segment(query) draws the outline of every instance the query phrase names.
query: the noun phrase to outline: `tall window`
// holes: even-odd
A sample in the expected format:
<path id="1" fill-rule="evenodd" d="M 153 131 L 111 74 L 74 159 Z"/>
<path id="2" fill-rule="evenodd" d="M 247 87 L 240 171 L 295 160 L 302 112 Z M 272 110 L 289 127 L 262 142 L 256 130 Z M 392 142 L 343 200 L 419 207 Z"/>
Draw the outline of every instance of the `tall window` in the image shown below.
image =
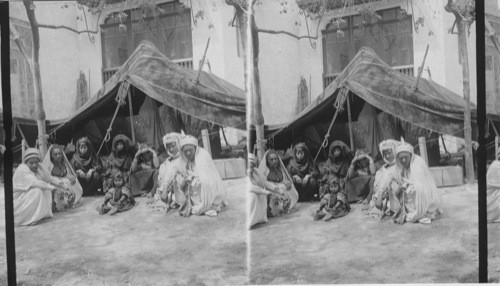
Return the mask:
<path id="1" fill-rule="evenodd" d="M 491 40 L 492 39 L 487 38 L 485 42 L 485 66 L 486 88 L 487 106 L 492 109 L 490 111 L 488 108 L 487 112 L 491 112 L 498 106 L 497 99 L 497 90 L 500 88 L 498 79 L 500 78 L 500 66 L 500 57 L 496 48 Z M 489 15 L 485 15 L 490 24 L 495 32 L 496 36 L 500 36 L 500 18 Z"/>
<path id="2" fill-rule="evenodd" d="M 147 40 L 151 42 L 166 56 L 172 60 L 181 59 L 188 59 L 192 58 L 192 49 L 191 16 L 190 11 L 177 2 L 172 2 L 157 5 L 162 14 L 155 17 L 148 15 L 144 15 L 142 9 L 134 9 L 123 12 L 126 16 L 117 13 L 110 16 L 102 26 L 103 60 L 103 65 L 105 69 L 116 68 L 122 65 L 134 51 L 142 40 Z"/>
<path id="3" fill-rule="evenodd" d="M 390 8 L 392 9 L 378 11 L 375 13 L 379 15 L 378 20 L 372 19 L 371 15 L 356 15 L 344 17 L 340 24 L 329 24 L 323 32 L 324 36 L 323 40 L 324 54 L 324 71 L 326 75 L 332 75 L 341 72 L 355 56 L 362 46 L 367 46 L 373 49 L 382 60 L 391 66 L 398 66 L 413 65 L 413 59 L 412 16 L 404 14 L 400 8 Z"/>
<path id="4" fill-rule="evenodd" d="M 12 112 L 13 116 L 27 118 L 34 118 L 35 116 L 33 78 L 28 65 L 24 57 L 17 46 L 11 33 L 10 38 L 10 67 L 11 89 L 11 95 Z M 13 18 L 9 18 L 16 28 L 27 50 L 28 56 L 31 56 L 32 46 L 31 29 L 29 23 L 24 21 Z"/>

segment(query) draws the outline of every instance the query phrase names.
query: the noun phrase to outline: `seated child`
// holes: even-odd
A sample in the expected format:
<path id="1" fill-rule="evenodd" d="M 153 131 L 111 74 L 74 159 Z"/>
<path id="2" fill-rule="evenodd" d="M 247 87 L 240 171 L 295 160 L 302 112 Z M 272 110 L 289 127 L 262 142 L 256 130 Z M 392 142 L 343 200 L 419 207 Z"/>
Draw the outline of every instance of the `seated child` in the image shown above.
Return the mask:
<path id="1" fill-rule="evenodd" d="M 125 186 L 123 173 L 119 171 L 115 171 L 113 175 L 113 179 L 112 184 L 108 190 L 105 196 L 104 203 L 100 206 L 99 210 L 99 214 L 103 214 L 108 213 L 110 216 L 118 212 L 122 212 L 131 209 L 135 205 L 135 201 L 129 188 Z"/>
<path id="2" fill-rule="evenodd" d="M 314 220 L 324 219 L 322 221 L 327 221 L 333 218 L 338 218 L 346 215 L 350 210 L 350 206 L 347 201 L 347 197 L 343 188 L 344 182 L 336 177 L 331 177 L 328 183 L 328 187 L 322 199 L 321 198 L 319 209 L 313 214 Z"/>

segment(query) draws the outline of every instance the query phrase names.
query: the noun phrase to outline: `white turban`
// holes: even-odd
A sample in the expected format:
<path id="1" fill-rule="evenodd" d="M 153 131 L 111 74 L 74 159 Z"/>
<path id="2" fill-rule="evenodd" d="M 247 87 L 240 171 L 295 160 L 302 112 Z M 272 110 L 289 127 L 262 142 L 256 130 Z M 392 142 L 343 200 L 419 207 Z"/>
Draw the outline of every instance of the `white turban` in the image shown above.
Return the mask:
<path id="1" fill-rule="evenodd" d="M 181 150 L 184 146 L 188 145 L 192 145 L 197 147 L 198 145 L 198 140 L 194 136 L 188 135 L 181 140 L 180 144 Z"/>
<path id="2" fill-rule="evenodd" d="M 391 139 L 390 139 L 382 141 L 379 145 L 379 150 L 381 153 L 386 150 L 393 150 L 394 154 L 396 149 L 399 144 L 399 142 L 395 140 Z"/>
<path id="3" fill-rule="evenodd" d="M 34 148 L 29 148 L 24 151 L 23 160 L 23 162 L 26 163 L 29 159 L 33 158 L 37 158 L 40 160 L 41 160 L 41 156 L 38 149 Z"/>
<path id="4" fill-rule="evenodd" d="M 167 145 L 171 143 L 175 143 L 179 145 L 181 140 L 181 134 L 174 132 L 172 132 L 167 134 L 162 137 L 162 141 L 164 145 L 165 149 L 167 149 Z"/>
<path id="5" fill-rule="evenodd" d="M 406 142 L 405 142 L 403 138 L 401 138 L 401 142 L 399 146 L 396 147 L 396 155 L 397 155 L 402 152 L 407 152 L 413 154 L 413 146 L 410 144 Z"/>

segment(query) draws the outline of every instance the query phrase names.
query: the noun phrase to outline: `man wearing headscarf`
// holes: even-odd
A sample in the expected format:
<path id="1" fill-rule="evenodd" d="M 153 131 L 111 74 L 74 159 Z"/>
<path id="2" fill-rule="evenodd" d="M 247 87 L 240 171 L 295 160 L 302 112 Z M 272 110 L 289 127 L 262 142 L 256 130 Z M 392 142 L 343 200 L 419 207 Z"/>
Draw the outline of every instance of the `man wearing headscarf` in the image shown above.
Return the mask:
<path id="1" fill-rule="evenodd" d="M 177 164 L 177 173 L 181 175 L 176 177 L 180 183 L 179 187 L 185 195 L 185 198 L 176 195 L 177 204 L 182 205 L 180 211 L 181 215 L 188 216 L 191 214 L 212 216 L 216 216 L 219 211 L 227 204 L 224 200 L 226 196 L 226 190 L 216 167 L 209 153 L 204 149 L 198 146 L 198 140 L 192 136 L 188 135 L 181 140 L 181 157 Z"/>
<path id="2" fill-rule="evenodd" d="M 39 151 L 34 148 L 27 148 L 23 155 L 23 163 L 18 166 L 13 175 L 13 186 L 14 220 L 16 225 L 31 225 L 35 224 L 42 219 L 53 217 L 52 210 L 52 193 L 57 190 L 56 185 L 58 182 L 52 178 L 49 171 L 40 164 L 41 158 Z"/>
<path id="3" fill-rule="evenodd" d="M 176 162 L 180 160 L 180 148 L 181 134 L 173 132 L 163 136 L 162 141 L 168 156 L 164 162 L 160 166 L 159 170 L 157 186 L 159 186 L 157 190 L 153 190 L 154 194 L 153 200 L 149 204 L 151 208 L 164 212 L 168 211 L 170 207 L 175 205 L 175 197 L 171 195 L 173 194 L 173 184 L 168 185 L 167 182 L 172 183 L 176 170 Z"/>
<path id="4" fill-rule="evenodd" d="M 379 145 L 379 150 L 385 163 L 376 173 L 374 183 L 371 191 L 372 197 L 369 208 L 367 211 L 367 214 L 373 215 L 378 218 L 382 218 L 388 201 L 388 192 L 387 192 L 390 183 L 395 174 L 396 166 L 396 148 L 399 144 L 399 142 L 392 139 L 382 141 Z"/>
<path id="5" fill-rule="evenodd" d="M 391 191 L 389 191 L 390 207 L 395 213 L 394 219 L 397 223 L 412 222 L 431 223 L 431 220 L 435 218 L 437 214 L 441 213 L 440 207 L 441 201 L 436 185 L 432 178 L 430 171 L 424 160 L 413 152 L 413 146 L 407 143 L 402 139 L 401 144 L 396 147 L 396 174 L 395 178 L 398 184 L 391 184 Z"/>

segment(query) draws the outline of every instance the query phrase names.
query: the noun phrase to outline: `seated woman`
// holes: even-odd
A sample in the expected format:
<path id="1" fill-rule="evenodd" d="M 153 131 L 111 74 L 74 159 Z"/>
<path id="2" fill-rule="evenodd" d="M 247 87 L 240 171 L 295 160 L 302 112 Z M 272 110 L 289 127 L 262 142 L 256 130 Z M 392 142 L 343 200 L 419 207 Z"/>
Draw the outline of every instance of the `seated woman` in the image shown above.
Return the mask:
<path id="1" fill-rule="evenodd" d="M 319 175 L 319 173 L 317 169 L 314 165 L 311 159 L 309 150 L 305 143 L 299 143 L 294 146 L 293 151 L 293 156 L 289 163 L 287 170 L 293 180 L 294 185 L 299 195 L 299 202 L 309 201 L 313 199 L 315 195 L 318 196 L 318 184 L 317 180 Z"/>
<path id="2" fill-rule="evenodd" d="M 364 204 L 368 204 L 371 199 L 370 191 L 373 187 L 374 177 L 376 171 L 374 162 L 372 158 L 362 150 L 357 150 L 355 156 L 352 161 L 349 167 L 347 175 L 346 186 L 347 197 L 349 202 L 356 201 L 359 203 L 363 202 Z"/>
<path id="3" fill-rule="evenodd" d="M 491 223 L 500 222 L 500 152 L 499 150 L 496 160 L 492 163 L 488 169 L 487 174 L 487 222 Z"/>
<path id="4" fill-rule="evenodd" d="M 264 223 L 268 222 L 267 214 L 268 206 L 267 197 L 272 194 L 285 200 L 285 192 L 279 188 L 276 184 L 270 183 L 262 173 L 257 168 L 257 160 L 256 156 L 250 153 L 248 156 L 248 165 L 249 163 L 248 176 L 251 182 L 250 191 L 250 204 L 249 217 L 247 221 L 249 224 L 248 228 L 260 223 Z"/>
<path id="5" fill-rule="evenodd" d="M 16 225 L 32 225 L 45 218 L 53 217 L 52 209 L 53 205 L 53 196 L 58 199 L 65 198 L 67 194 L 62 190 L 63 186 L 62 183 L 51 176 L 49 171 L 40 164 L 41 158 L 39 151 L 34 148 L 29 148 L 25 150 L 23 157 L 23 163 L 18 166 L 13 175 L 13 194 L 14 216 L 14 221 Z"/>
<path id="6" fill-rule="evenodd" d="M 83 190 L 83 196 L 89 196 L 98 195 L 99 191 L 102 187 L 102 183 L 101 176 L 103 171 L 103 167 L 101 161 L 97 157 L 90 140 L 86 137 L 81 137 L 76 143 L 76 150 L 71 161 L 71 165 L 76 173 L 79 182 Z"/>
<path id="7" fill-rule="evenodd" d="M 260 164 L 258 169 L 270 183 L 279 188 L 284 195 L 277 195 L 274 193 L 268 194 L 268 209 L 267 216 L 270 217 L 278 216 L 282 214 L 289 213 L 294 207 L 298 201 L 298 193 L 293 184 L 292 179 L 288 173 L 281 159 L 275 150 L 270 149 L 265 153 L 264 158 Z"/>
<path id="8" fill-rule="evenodd" d="M 320 199 L 327 193 L 328 181 L 333 177 L 335 177 L 342 181 L 346 178 L 349 167 L 352 159 L 351 152 L 350 148 L 343 142 L 339 140 L 335 140 L 330 146 L 329 151 L 329 157 L 326 162 L 322 162 L 320 169 L 321 178 L 319 191 Z"/>
<path id="9" fill-rule="evenodd" d="M 159 164 L 159 160 L 156 152 L 145 144 L 140 144 L 139 149 L 135 155 L 130 168 L 130 186 L 133 196 L 142 195 L 146 196 L 149 198 L 154 195 L 154 191 L 157 187 L 156 183 L 157 181 Z"/>
<path id="10" fill-rule="evenodd" d="M 157 184 L 158 188 L 150 191 L 154 198 L 147 204 L 154 209 L 165 212 L 169 210 L 171 206 L 175 206 L 175 202 L 172 196 L 173 192 L 173 185 L 166 185 L 167 182 L 173 182 L 173 176 L 175 176 L 175 166 L 180 158 L 180 148 L 181 134 L 173 132 L 167 134 L 162 138 L 165 149 L 167 152 L 167 158 L 160 166 L 158 173 Z"/>
<path id="11" fill-rule="evenodd" d="M 216 167 L 209 153 L 198 145 L 198 141 L 195 137 L 188 135 L 181 140 L 181 158 L 177 162 L 175 168 L 176 175 L 171 177 L 165 184 L 168 185 L 173 184 L 176 203 L 182 206 L 179 211 L 181 215 L 187 217 L 192 214 L 199 215 L 216 216 L 219 211 L 228 204 L 224 200 L 227 194 L 224 185 Z"/>
<path id="12" fill-rule="evenodd" d="M 389 196 L 390 208 L 395 214 L 393 218 L 396 223 L 412 222 L 429 223 L 441 212 L 440 208 L 441 200 L 438 191 L 428 167 L 424 160 L 419 156 L 413 153 L 413 146 L 403 141 L 396 149 L 396 171 L 394 179 L 389 190 Z"/>
<path id="13" fill-rule="evenodd" d="M 381 166 L 379 170 L 375 173 L 375 177 L 373 185 L 370 191 L 372 198 L 369 202 L 370 206 L 367 210 L 366 214 L 380 219 L 384 217 L 387 209 L 388 197 L 388 192 L 389 185 L 394 175 L 396 168 L 396 148 L 399 144 L 399 142 L 395 140 L 389 139 L 381 142 L 379 145 L 379 150 L 382 155 L 385 164 Z"/>
<path id="14" fill-rule="evenodd" d="M 57 203 L 62 203 L 56 200 L 56 208 L 59 212 L 67 208 L 72 208 L 79 201 L 82 196 L 83 192 L 82 188 L 77 179 L 76 174 L 66 156 L 64 152 L 64 147 L 55 144 L 50 146 L 46 155 L 42 163 L 43 167 L 48 170 L 53 177 L 57 181 L 57 185 L 61 185 L 68 195 L 68 199 L 67 204 L 57 205 Z"/>
<path id="15" fill-rule="evenodd" d="M 111 176 L 113 171 L 117 170 L 123 173 L 126 185 L 129 181 L 129 173 L 132 162 L 135 157 L 135 150 L 133 142 L 126 136 L 121 134 L 115 136 L 113 140 L 112 147 L 112 152 L 107 160 L 106 173 L 104 174 L 105 178 L 103 186 L 105 194 L 112 182 Z"/>

